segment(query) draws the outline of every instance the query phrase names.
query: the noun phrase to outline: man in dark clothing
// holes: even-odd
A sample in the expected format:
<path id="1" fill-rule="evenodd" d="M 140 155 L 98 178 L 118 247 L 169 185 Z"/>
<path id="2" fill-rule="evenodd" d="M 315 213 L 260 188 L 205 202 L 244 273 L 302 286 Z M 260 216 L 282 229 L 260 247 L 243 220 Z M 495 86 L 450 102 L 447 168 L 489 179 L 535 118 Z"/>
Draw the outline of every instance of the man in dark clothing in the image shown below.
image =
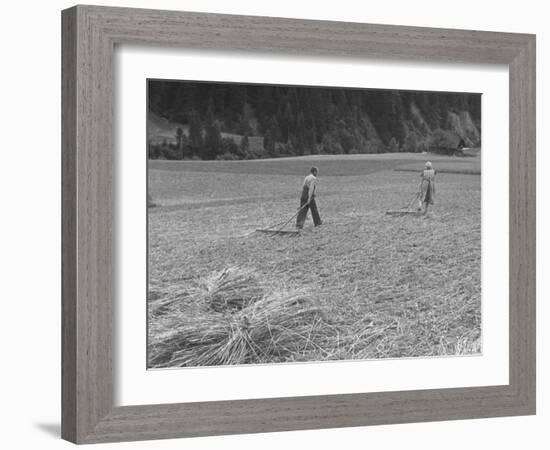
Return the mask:
<path id="1" fill-rule="evenodd" d="M 303 228 L 307 215 L 310 208 L 315 227 L 321 225 L 322 223 L 315 200 L 315 193 L 317 181 L 318 169 L 317 167 L 312 167 L 309 175 L 305 177 L 302 188 L 300 203 L 300 210 L 297 216 L 296 223 L 296 227 L 299 229 Z"/>

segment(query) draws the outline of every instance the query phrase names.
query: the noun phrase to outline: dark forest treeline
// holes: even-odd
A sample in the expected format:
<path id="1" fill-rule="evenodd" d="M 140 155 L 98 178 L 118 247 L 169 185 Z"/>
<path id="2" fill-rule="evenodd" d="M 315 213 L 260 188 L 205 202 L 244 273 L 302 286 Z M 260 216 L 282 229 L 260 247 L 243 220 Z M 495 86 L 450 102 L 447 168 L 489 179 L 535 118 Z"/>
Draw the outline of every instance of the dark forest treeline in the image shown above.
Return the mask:
<path id="1" fill-rule="evenodd" d="M 175 126 L 172 138 L 159 140 L 149 131 L 149 157 L 154 158 L 244 159 L 312 154 L 335 154 L 425 151 L 432 148 L 455 147 L 460 143 L 469 146 L 480 145 L 481 98 L 480 94 L 446 93 L 330 88 L 160 81 L 148 81 L 148 102 L 150 116 L 158 117 Z"/>

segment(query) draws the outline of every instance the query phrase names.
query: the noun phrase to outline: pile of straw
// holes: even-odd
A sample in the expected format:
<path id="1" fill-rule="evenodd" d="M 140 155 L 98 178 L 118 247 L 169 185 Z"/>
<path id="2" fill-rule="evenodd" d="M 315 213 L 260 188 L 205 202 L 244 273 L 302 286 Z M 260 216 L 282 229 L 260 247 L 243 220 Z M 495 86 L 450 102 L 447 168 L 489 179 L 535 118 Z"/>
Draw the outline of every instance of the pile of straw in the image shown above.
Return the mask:
<path id="1" fill-rule="evenodd" d="M 280 291 L 265 296 L 254 302 L 249 301 L 244 308 L 224 313 L 212 312 L 192 317 L 184 317 L 176 326 L 172 320 L 169 325 L 162 330 L 157 328 L 149 343 L 149 365 L 153 367 L 162 367 L 223 365 L 279 361 L 302 354 L 302 352 L 320 350 L 316 341 L 324 338 L 324 325 L 322 311 L 307 292 L 302 290 Z"/>
<path id="2" fill-rule="evenodd" d="M 263 290 L 260 285 L 256 274 L 253 270 L 234 267 L 230 267 L 212 274 L 200 280 L 198 287 L 193 294 L 199 298 L 199 301 L 205 304 L 213 310 L 218 312 L 222 312 L 230 310 L 240 310 L 257 301 L 263 296 Z"/>

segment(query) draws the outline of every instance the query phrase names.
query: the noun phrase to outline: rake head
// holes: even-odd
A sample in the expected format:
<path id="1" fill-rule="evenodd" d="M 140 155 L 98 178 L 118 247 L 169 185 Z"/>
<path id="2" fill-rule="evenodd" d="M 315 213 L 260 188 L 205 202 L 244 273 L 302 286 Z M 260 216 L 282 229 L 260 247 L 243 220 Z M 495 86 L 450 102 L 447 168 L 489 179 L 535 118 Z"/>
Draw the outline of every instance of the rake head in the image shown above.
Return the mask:
<path id="1" fill-rule="evenodd" d="M 272 235 L 282 234 L 287 235 L 298 235 L 300 232 L 296 230 L 279 230 L 266 228 L 264 229 L 257 229 L 254 231 L 259 232 L 266 233 Z"/>
<path id="2" fill-rule="evenodd" d="M 412 209 L 412 207 L 416 201 L 420 198 L 420 192 L 418 192 L 407 205 L 397 210 L 390 210 L 386 211 L 386 215 L 402 216 L 407 215 L 421 215 L 421 212 L 417 209 Z"/>

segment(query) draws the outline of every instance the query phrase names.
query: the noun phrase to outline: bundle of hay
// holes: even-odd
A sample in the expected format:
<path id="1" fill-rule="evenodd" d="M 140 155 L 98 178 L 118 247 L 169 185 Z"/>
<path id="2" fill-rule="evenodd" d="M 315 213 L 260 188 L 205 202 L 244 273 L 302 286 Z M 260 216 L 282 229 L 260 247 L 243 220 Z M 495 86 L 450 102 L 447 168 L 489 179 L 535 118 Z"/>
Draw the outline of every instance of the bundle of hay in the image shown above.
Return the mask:
<path id="1" fill-rule="evenodd" d="M 324 338 L 324 325 L 322 311 L 306 291 L 281 291 L 266 296 L 231 314 L 214 313 L 186 319 L 175 327 L 166 327 L 163 332 L 157 332 L 149 343 L 149 365 L 153 367 L 198 366 L 239 364 L 255 362 L 271 362 L 299 355 L 306 351 L 320 349 L 316 341 Z"/>
<path id="2" fill-rule="evenodd" d="M 259 283 L 257 275 L 254 270 L 235 267 L 230 267 L 212 274 L 200 280 L 198 287 L 193 294 L 203 303 L 213 310 L 219 312 L 240 310 L 263 297 L 264 292 Z"/>

